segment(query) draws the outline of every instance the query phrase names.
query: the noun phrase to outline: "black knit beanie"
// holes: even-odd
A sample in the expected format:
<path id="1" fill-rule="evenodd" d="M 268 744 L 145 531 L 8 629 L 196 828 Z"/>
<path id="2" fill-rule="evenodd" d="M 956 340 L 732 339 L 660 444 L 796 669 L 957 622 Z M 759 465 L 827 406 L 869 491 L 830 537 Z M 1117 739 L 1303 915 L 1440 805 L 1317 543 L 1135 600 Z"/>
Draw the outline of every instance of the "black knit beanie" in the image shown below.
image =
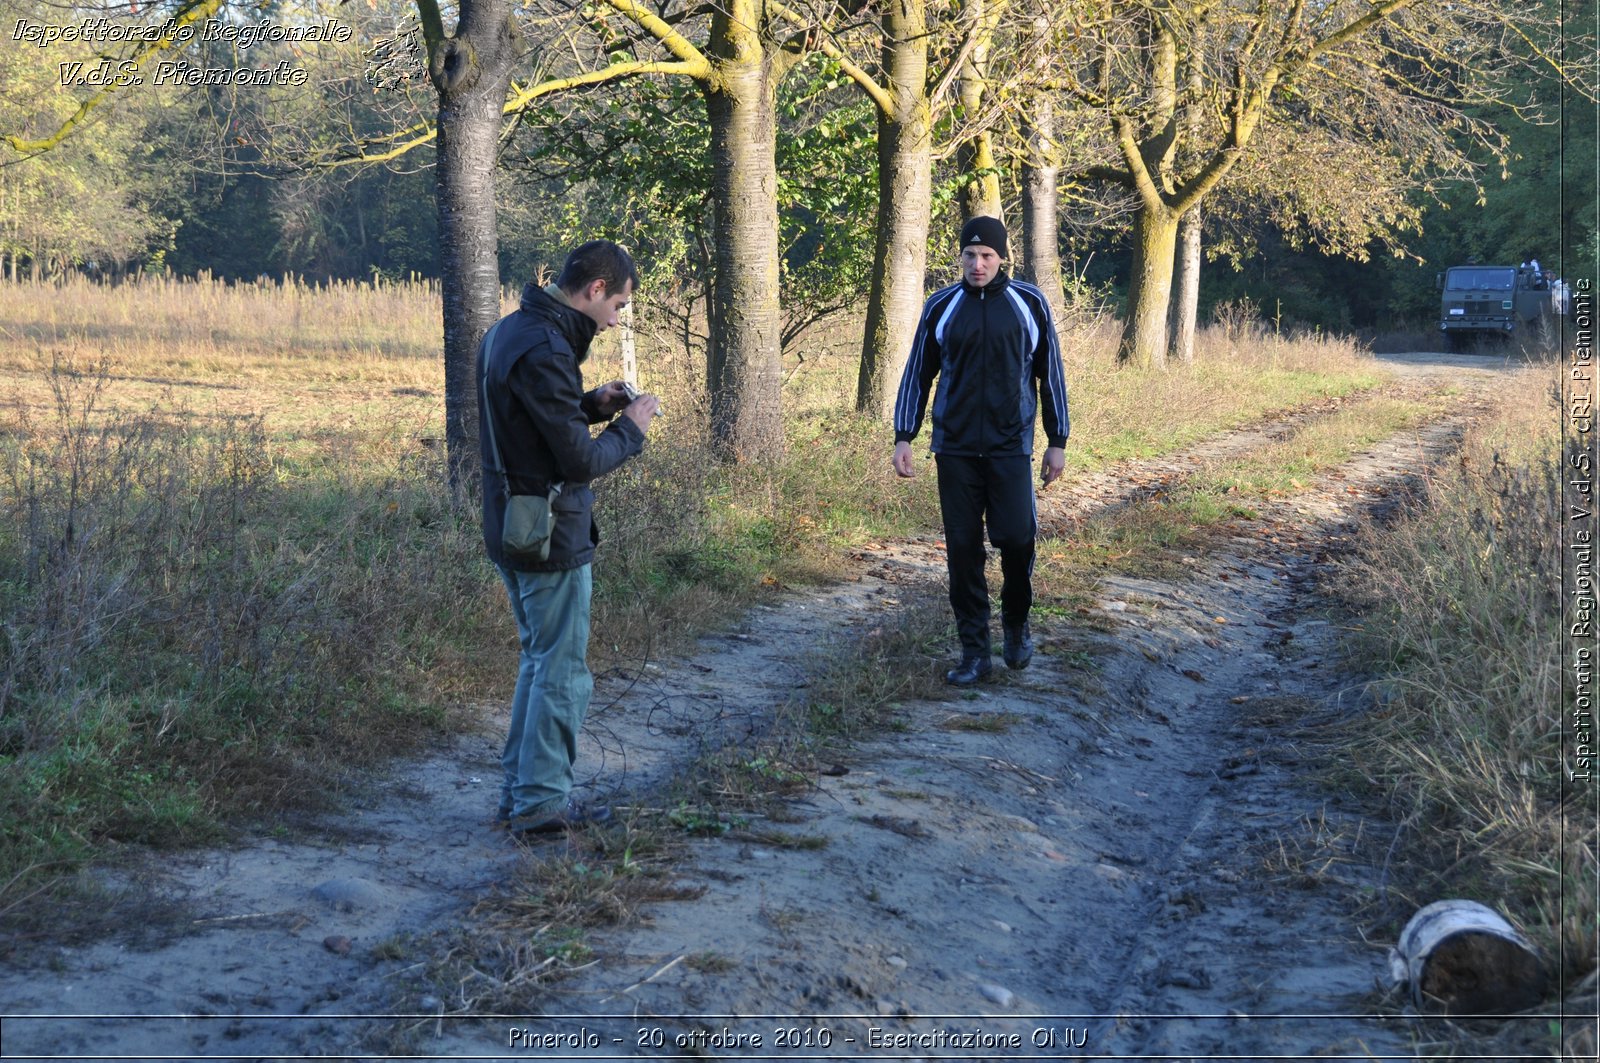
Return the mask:
<path id="1" fill-rule="evenodd" d="M 960 245 L 963 249 L 972 243 L 989 247 L 1002 259 L 1008 258 L 1007 233 L 1005 226 L 997 219 L 985 216 L 978 216 L 970 219 L 962 228 L 960 239 Z"/>

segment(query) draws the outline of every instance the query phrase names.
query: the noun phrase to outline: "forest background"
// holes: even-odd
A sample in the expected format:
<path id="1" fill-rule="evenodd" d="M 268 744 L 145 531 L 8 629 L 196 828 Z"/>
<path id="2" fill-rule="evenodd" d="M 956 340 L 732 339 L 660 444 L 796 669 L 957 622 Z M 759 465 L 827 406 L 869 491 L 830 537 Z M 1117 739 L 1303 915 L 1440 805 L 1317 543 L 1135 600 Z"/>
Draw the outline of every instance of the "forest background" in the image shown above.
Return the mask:
<path id="1" fill-rule="evenodd" d="M 231 26 L 336 24 L 350 28 L 347 41 L 272 41 L 214 32 L 167 51 L 192 68 L 267 69 L 284 62 L 306 75 L 302 85 L 155 85 L 97 87 L 92 75 L 102 58 L 135 55 L 135 47 L 26 39 L 20 26 L 72 26 L 101 7 L 6 0 L 0 130 L 24 140 L 51 135 L 88 99 L 96 105 L 67 138 L 40 153 L 8 151 L 0 170 L 0 268 L 10 280 L 80 271 L 111 278 L 149 272 L 218 278 L 393 281 L 441 275 L 434 140 L 391 133 L 432 128 L 437 100 L 428 80 L 419 10 L 456 11 L 403 0 L 276 0 L 142 5 L 141 25 L 188 12 Z M 1462 56 L 1483 66 L 1476 90 L 1430 112 L 1460 154 L 1444 163 L 1397 141 L 1380 114 L 1361 119 L 1368 131 L 1338 130 L 1308 94 L 1289 91 L 1203 219 L 1200 313 L 1246 299 L 1281 326 L 1345 331 L 1428 330 L 1436 312 L 1435 273 L 1457 262 L 1515 263 L 1534 256 L 1559 274 L 1566 254 L 1591 263 L 1596 254 L 1594 167 L 1562 163 L 1596 158 L 1592 107 L 1563 108 L 1554 58 L 1569 37 L 1580 61 L 1592 38 L 1593 4 L 1529 4 L 1525 28 L 1546 37 L 1529 45 L 1506 36 L 1504 57 Z M 495 180 L 501 279 L 514 287 L 556 261 L 577 241 L 599 234 L 626 238 L 646 268 L 645 298 L 691 300 L 707 291 L 712 223 L 707 121 L 691 80 L 648 75 L 544 96 L 508 113 Z M 772 37 L 778 49 L 800 49 L 795 69 L 776 83 L 778 196 L 786 347 L 810 319 L 861 302 L 873 267 L 876 171 L 874 103 L 850 79 L 851 58 L 873 59 L 875 18 L 869 5 L 803 8 L 796 34 Z M 973 51 L 985 52 L 982 78 L 946 77 L 932 115 L 931 283 L 946 275 L 949 235 L 960 224 L 968 184 L 987 178 L 1004 196 L 1020 258 L 1017 206 L 1038 132 L 1023 119 L 1024 77 L 1081 48 L 1104 4 L 1000 5 L 926 4 L 932 64 L 968 76 Z M 1132 194 L 1096 182 L 1103 116 L 1058 93 L 1050 159 L 1061 181 L 1059 247 L 1069 295 L 1121 310 L 1134 264 Z M 509 6 L 528 62 L 514 85 L 661 58 L 615 9 L 527 1 Z M 1219 6 L 1193 2 L 1121 6 L 1148 14 Z M 706 13 L 665 3 L 659 11 L 677 28 Z M 973 47 L 974 18 L 990 20 L 989 37 Z M 965 148 L 984 137 L 986 168 Z M 988 99 L 963 95 L 972 80 L 987 86 Z"/>

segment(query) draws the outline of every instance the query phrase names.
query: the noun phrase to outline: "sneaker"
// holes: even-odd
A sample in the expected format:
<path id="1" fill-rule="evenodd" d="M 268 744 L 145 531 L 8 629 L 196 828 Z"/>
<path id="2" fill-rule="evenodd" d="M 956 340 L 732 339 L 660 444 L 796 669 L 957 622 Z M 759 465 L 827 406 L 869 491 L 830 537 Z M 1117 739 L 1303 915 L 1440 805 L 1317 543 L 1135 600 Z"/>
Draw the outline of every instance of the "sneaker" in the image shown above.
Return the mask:
<path id="1" fill-rule="evenodd" d="M 1029 623 L 1025 620 L 1021 626 L 1015 628 L 1007 626 L 1004 632 L 1003 658 L 1008 667 L 1014 670 L 1025 668 L 1030 661 L 1034 651 Z"/>
<path id="2" fill-rule="evenodd" d="M 992 668 L 991 659 L 988 655 L 964 657 L 960 665 L 948 671 L 946 675 L 946 682 L 954 686 L 965 687 L 974 685 L 990 675 Z"/>
<path id="3" fill-rule="evenodd" d="M 587 805 L 571 798 L 561 810 L 542 816 L 513 816 L 507 823 L 508 829 L 515 837 L 549 835 L 611 821 L 612 815 L 610 808 L 602 804 Z"/>

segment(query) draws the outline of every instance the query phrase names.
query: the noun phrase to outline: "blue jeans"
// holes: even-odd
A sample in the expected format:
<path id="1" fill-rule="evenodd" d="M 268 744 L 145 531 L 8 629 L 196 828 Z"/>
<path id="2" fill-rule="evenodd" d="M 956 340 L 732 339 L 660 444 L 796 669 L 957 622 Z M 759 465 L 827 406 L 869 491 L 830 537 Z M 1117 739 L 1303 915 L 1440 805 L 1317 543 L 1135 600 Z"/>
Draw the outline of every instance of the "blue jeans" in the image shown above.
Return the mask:
<path id="1" fill-rule="evenodd" d="M 538 818 L 562 810 L 572 788 L 578 734 L 585 717 L 594 684 L 586 660 L 590 624 L 591 568 L 587 563 L 577 569 L 555 572 L 523 572 L 501 568 L 518 630 L 521 649 L 519 672 L 513 699 L 509 732 L 503 755 L 504 781 L 499 810 L 503 815 Z"/>

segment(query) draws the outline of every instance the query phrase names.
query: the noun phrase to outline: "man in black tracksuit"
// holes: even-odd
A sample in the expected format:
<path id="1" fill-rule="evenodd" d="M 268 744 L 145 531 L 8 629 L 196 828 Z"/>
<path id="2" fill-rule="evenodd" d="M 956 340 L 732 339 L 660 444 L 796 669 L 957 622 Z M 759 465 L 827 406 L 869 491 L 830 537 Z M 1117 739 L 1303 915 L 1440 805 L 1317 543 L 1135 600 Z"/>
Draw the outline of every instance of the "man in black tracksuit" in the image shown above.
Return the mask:
<path id="1" fill-rule="evenodd" d="M 1008 277 L 1002 265 L 1007 255 L 1007 231 L 996 218 L 974 217 L 961 230 L 962 281 L 935 292 L 925 304 L 896 400 L 894 469 L 903 477 L 915 475 L 910 441 L 919 433 L 935 375 L 941 378 L 934 404 L 932 438 L 947 548 L 949 595 L 962 647 L 961 663 L 947 673 L 947 682 L 963 687 L 977 683 L 990 673 L 989 599 L 985 571 L 984 525 L 1001 556 L 1003 655 L 1009 668 L 1025 668 L 1033 653 L 1028 621 L 1037 524 L 1030 470 L 1036 408 L 1042 407 L 1047 446 L 1040 470 L 1046 486 L 1062 474 L 1069 427 L 1067 396 L 1052 315 L 1040 289 Z"/>

